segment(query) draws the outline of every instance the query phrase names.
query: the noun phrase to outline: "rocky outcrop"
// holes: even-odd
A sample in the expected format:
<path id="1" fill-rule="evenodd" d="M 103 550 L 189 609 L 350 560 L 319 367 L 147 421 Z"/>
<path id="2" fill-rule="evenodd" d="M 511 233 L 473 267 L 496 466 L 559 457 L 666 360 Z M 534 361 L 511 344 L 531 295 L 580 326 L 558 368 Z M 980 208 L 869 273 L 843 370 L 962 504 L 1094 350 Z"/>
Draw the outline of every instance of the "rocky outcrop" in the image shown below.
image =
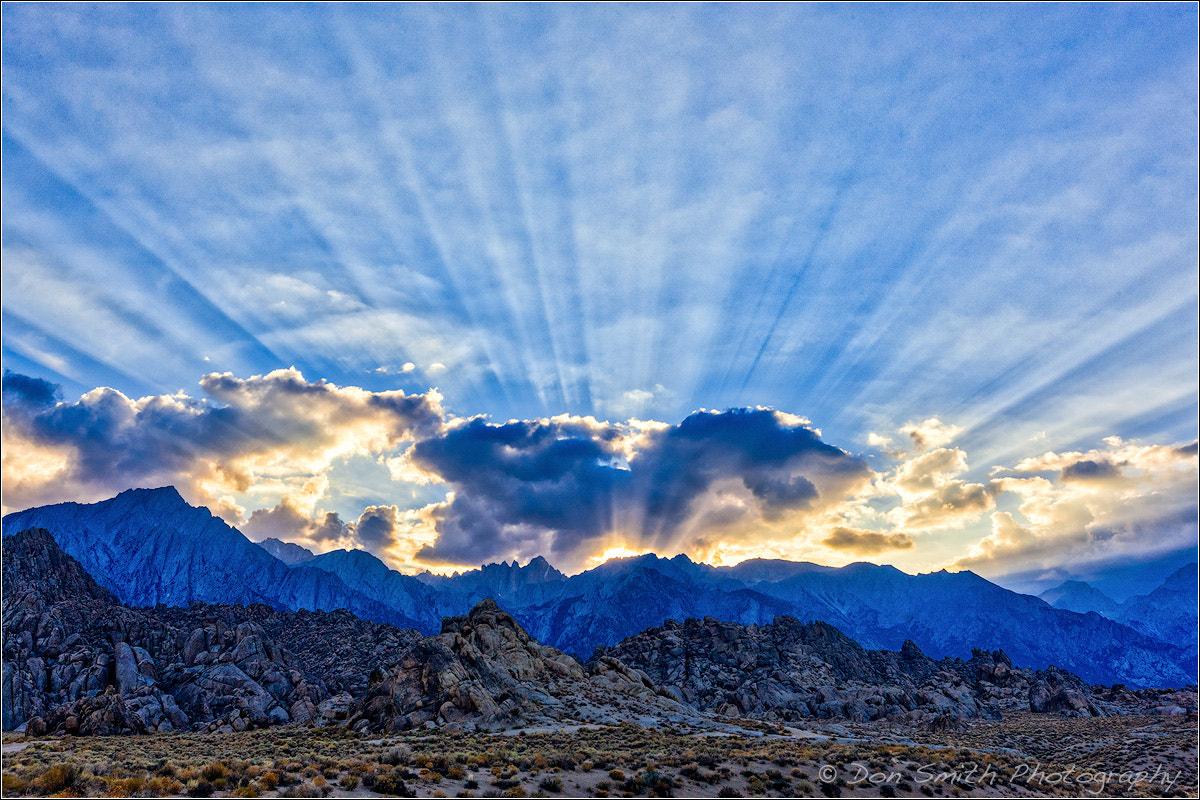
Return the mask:
<path id="1" fill-rule="evenodd" d="M 4 538 L 3 683 L 3 726 L 7 730 L 27 723 L 29 729 L 85 735 L 178 730 L 237 730 L 311 719 L 329 692 L 319 678 L 306 677 L 296 657 L 275 643 L 258 624 L 247 620 L 232 626 L 215 617 L 203 616 L 180 628 L 156 616 L 153 610 L 127 608 L 101 587 L 43 530 L 32 529 Z"/>
<path id="2" fill-rule="evenodd" d="M 417 631 L 362 620 L 344 609 L 333 611 L 277 611 L 259 603 L 250 606 L 206 604 L 195 602 L 185 608 L 158 606 L 154 610 L 157 617 L 178 628 L 194 629 L 210 619 L 232 628 L 243 622 L 251 622 L 261 627 L 268 637 L 294 656 L 302 673 L 319 679 L 333 695 L 344 693 L 357 697 L 367 690 L 371 673 L 377 670 L 388 671 L 398 664 L 403 651 L 423 637 Z"/>
<path id="3" fill-rule="evenodd" d="M 568 655 L 537 642 L 492 600 L 483 600 L 466 616 L 445 618 L 441 634 L 421 640 L 408 650 L 395 670 L 377 680 L 353 708 L 348 724 L 356 729 L 397 731 L 420 727 L 447 726 L 453 729 L 492 729 L 567 721 L 613 721 L 645 714 L 682 719 L 695 716 L 694 711 L 673 700 L 659 696 L 649 678 L 612 659 L 603 659 L 589 671 Z"/>
<path id="4" fill-rule="evenodd" d="M 860 721 L 887 719 L 923 725 L 940 718 L 1000 717 L 1004 711 L 1024 709 L 1100 717 L 1113 709 L 1092 696 L 1090 688 L 1077 677 L 1056 668 L 1040 671 L 1014 667 L 1005 652 L 975 650 L 971 659 L 931 659 L 909 640 L 897 651 L 868 651 L 823 621 L 805 624 L 784 615 L 769 625 L 739 625 L 710 618 L 671 622 L 628 638 L 613 648 L 597 648 L 596 658 L 614 658 L 644 672 L 666 694 L 698 708 L 729 716 L 748 716 L 791 721 L 806 718 L 843 718 Z"/>
<path id="5" fill-rule="evenodd" d="M 1037 679 L 1030 684 L 1028 692 L 1029 709 L 1034 712 L 1059 712 L 1068 716 L 1104 716 L 1092 698 L 1091 688 L 1076 676 L 1055 667 L 1037 672 Z"/>

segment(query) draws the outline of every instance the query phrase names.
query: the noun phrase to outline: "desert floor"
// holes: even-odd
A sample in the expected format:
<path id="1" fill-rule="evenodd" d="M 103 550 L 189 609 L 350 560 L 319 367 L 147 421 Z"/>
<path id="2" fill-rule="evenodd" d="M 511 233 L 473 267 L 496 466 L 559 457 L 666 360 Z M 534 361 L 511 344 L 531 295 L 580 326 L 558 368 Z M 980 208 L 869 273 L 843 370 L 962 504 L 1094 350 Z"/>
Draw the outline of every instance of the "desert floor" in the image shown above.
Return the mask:
<path id="1" fill-rule="evenodd" d="M 342 730 L 287 727 L 230 734 L 193 734 L 28 741 L 8 733 L 4 737 L 3 796 L 373 797 L 383 795 L 430 797 L 683 797 L 910 796 L 939 797 L 1050 796 L 1195 797 L 1197 793 L 1197 721 L 1193 718 L 1118 717 L 1070 720 L 1048 715 L 1019 714 L 998 722 L 977 721 L 944 731 L 913 730 L 883 725 L 811 724 L 802 729 L 745 721 L 730 723 L 724 730 L 648 729 L 624 725 L 461 734 L 428 731 L 381 738 Z"/>

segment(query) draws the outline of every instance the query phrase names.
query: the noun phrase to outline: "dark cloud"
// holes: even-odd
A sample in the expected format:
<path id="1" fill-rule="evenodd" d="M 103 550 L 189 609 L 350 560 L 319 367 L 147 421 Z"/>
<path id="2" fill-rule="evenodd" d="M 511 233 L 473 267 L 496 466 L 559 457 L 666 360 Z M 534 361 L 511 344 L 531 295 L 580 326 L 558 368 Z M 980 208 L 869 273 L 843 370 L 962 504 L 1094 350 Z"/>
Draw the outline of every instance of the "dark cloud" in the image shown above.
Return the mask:
<path id="1" fill-rule="evenodd" d="M 447 431 L 443 436 L 415 443 L 409 455 L 413 463 L 454 486 L 455 498 L 448 506 L 433 512 L 439 536 L 436 544 L 421 551 L 420 558 L 475 564 L 510 552 L 528 538 L 529 529 L 557 531 L 565 538 L 578 541 L 610 530 L 615 499 L 630 481 L 630 471 L 613 466 L 620 433 L 614 426 L 595 426 L 582 421 L 515 421 L 495 425 L 477 418 Z"/>
<path id="2" fill-rule="evenodd" d="M 111 388 L 96 388 L 72 403 L 48 404 L 49 383 L 10 373 L 4 376 L 5 399 L 19 397 L 22 414 L 5 404 L 5 436 L 27 448 L 42 448 L 68 454 L 64 469 L 38 487 L 6 466 L 5 481 L 12 477 L 27 496 L 6 498 L 6 503 L 71 501 L 137 486 L 175 484 L 191 499 L 210 503 L 213 486 L 225 491 L 246 491 L 257 478 L 262 464 L 288 463 L 299 473 L 320 472 L 337 456 L 387 451 L 406 439 L 438 432 L 443 417 L 437 393 L 406 395 L 400 391 L 373 393 L 354 387 L 339 387 L 323 381 L 308 382 L 297 370 L 289 369 L 247 379 L 211 373 L 200 382 L 212 400 L 177 394 L 132 399 Z"/>
<path id="3" fill-rule="evenodd" d="M 334 512 L 328 512 L 315 519 L 311 518 L 295 505 L 288 497 L 272 509 L 260 509 L 253 512 L 247 522 L 238 527 L 256 541 L 272 538 L 288 541 L 301 539 L 308 543 L 338 543 L 350 538 L 351 528 Z"/>
<path id="4" fill-rule="evenodd" d="M 1200 451 L 1200 440 L 1196 440 L 1189 444 L 1180 446 L 1174 449 L 1178 455 L 1185 457 L 1190 456 L 1197 456 Z"/>
<path id="5" fill-rule="evenodd" d="M 48 381 L 13 372 L 5 368 L 2 380 L 2 391 L 4 403 L 13 403 L 36 409 L 52 406 L 61 399 L 61 387 Z"/>
<path id="6" fill-rule="evenodd" d="M 622 449 L 632 432 L 617 425 L 562 418 L 493 424 L 477 419 L 447 430 L 442 436 L 416 443 L 408 455 L 416 466 L 452 484 L 454 500 L 432 511 L 439 538 L 417 556 L 432 563 L 477 563 L 531 548 L 569 561 L 586 549 L 589 541 L 615 533 L 630 543 L 666 551 L 676 544 L 688 520 L 729 518 L 728 512 L 703 507 L 703 500 L 716 490 L 739 490 L 763 520 L 815 507 L 822 500 L 822 487 L 831 494 L 867 478 L 869 470 L 862 461 L 821 441 L 816 432 L 768 409 L 736 409 L 723 412 L 696 412 L 678 425 L 641 433 L 629 454 Z"/>
<path id="7" fill-rule="evenodd" d="M 356 521 L 344 522 L 336 512 L 320 512 L 313 517 L 308 515 L 290 498 L 285 498 L 273 508 L 256 510 L 239 529 L 256 541 L 273 538 L 296 543 L 320 551 L 345 548 L 363 549 L 382 556 L 397 543 L 400 525 L 400 516 L 396 506 L 368 506 Z"/>
<path id="8" fill-rule="evenodd" d="M 398 516 L 397 509 L 393 506 L 372 506 L 365 509 L 354 527 L 353 533 L 357 540 L 365 549 L 377 553 L 395 543 L 398 525 Z"/>
<path id="9" fill-rule="evenodd" d="M 836 527 L 828 538 L 820 542 L 827 547 L 860 555 L 872 555 L 891 550 L 912 548 L 914 544 L 912 538 L 904 534 L 891 534 L 853 529 L 844 527 Z"/>
<path id="10" fill-rule="evenodd" d="M 1098 481 L 1109 480 L 1121 477 L 1122 473 L 1120 467 L 1109 460 L 1100 459 L 1094 460 L 1080 460 L 1065 466 L 1061 471 L 1060 480 L 1065 481 Z"/>

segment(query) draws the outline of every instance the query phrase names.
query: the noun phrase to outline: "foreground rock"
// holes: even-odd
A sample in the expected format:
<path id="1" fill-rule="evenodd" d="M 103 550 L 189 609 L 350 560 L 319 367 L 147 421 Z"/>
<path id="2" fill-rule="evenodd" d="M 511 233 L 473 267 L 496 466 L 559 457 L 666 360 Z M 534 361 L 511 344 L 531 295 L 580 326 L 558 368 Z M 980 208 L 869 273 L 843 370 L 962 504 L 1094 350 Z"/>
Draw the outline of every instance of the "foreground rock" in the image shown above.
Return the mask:
<path id="1" fill-rule="evenodd" d="M 537 642 L 492 600 L 483 600 L 466 616 L 445 618 L 441 634 L 424 639 L 407 651 L 396 669 L 376 682 L 355 706 L 348 724 L 355 729 L 399 731 L 420 727 L 446 726 L 452 729 L 493 729 L 567 722 L 609 722 L 650 717 L 661 720 L 696 719 L 696 711 L 675 700 L 660 696 L 652 682 L 644 675 L 611 658 L 600 658 L 587 670 L 569 655 Z"/>
<path id="2" fill-rule="evenodd" d="M 294 656 L 302 673 L 320 680 L 332 695 L 346 694 L 357 697 L 367 690 L 371 673 L 379 670 L 388 671 L 398 664 L 403 652 L 424 637 L 415 630 L 399 628 L 386 623 L 374 623 L 359 618 L 344 609 L 333 611 L 278 611 L 261 604 L 247 606 L 193 603 L 186 608 L 159 606 L 153 610 L 156 617 L 178 628 L 192 629 L 213 620 L 231 629 L 246 621 L 261 626 L 269 638 Z"/>
<path id="3" fill-rule="evenodd" d="M 5 538 L 3 560 L 4 578 L 3 725 L 6 730 L 25 724 L 30 733 L 55 732 L 85 735 L 187 730 L 239 730 L 310 719 L 330 693 L 320 680 L 306 676 L 295 657 L 272 640 L 259 624 L 246 620 L 232 626 L 219 619 L 201 616 L 192 626 L 176 627 L 158 618 L 153 611 L 123 607 L 110 592 L 99 586 L 74 559 L 62 552 L 45 530 L 33 529 Z"/>
<path id="4" fill-rule="evenodd" d="M 792 617 L 780 616 L 770 625 L 741 625 L 708 618 L 668 623 L 628 638 L 613 648 L 597 648 L 596 657 L 615 658 L 643 672 L 665 692 L 683 703 L 729 716 L 748 716 L 789 721 L 807 718 L 843 718 L 856 721 L 887 719 L 913 724 L 943 724 L 947 719 L 998 718 L 1005 712 L 1024 709 L 1074 716 L 1103 716 L 1146 707 L 1154 690 L 1107 695 L 1068 672 L 1053 667 L 1038 671 L 1014 666 L 1004 651 L 975 650 L 970 661 L 952 657 L 934 661 L 909 640 L 899 651 L 868 651 L 823 621 L 804 624 Z M 1189 704 L 1193 714 L 1195 691 L 1178 693 L 1169 700 Z"/>

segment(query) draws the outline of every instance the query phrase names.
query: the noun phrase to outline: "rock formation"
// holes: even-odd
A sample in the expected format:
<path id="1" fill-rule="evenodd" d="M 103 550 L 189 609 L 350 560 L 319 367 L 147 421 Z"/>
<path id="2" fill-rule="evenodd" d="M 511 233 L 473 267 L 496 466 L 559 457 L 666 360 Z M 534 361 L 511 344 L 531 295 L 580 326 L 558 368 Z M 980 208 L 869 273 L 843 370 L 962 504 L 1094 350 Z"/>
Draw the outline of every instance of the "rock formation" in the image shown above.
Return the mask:
<path id="1" fill-rule="evenodd" d="M 613 648 L 597 648 L 596 657 L 612 657 L 642 671 L 667 694 L 691 706 L 729 716 L 750 716 L 790 721 L 806 718 L 843 718 L 859 721 L 884 719 L 921 724 L 940 718 L 999 717 L 1006 711 L 1028 708 L 1034 711 L 1053 711 L 1076 716 L 1104 716 L 1115 709 L 1092 695 L 1091 688 L 1076 676 L 1053 667 L 1038 671 L 1015 667 L 1004 652 L 975 650 L 971 659 L 931 659 L 909 640 L 897 651 L 868 651 L 826 622 L 803 623 L 783 615 L 769 625 L 740 625 L 710 618 L 671 622 L 628 638 Z"/>
<path id="2" fill-rule="evenodd" d="M 98 585 L 74 559 L 62 552 L 46 530 L 32 529 L 5 538 L 3 560 L 4 577 L 3 722 L 5 730 L 26 723 L 30 732 L 59 731 L 76 735 L 225 728 L 235 730 L 310 719 L 329 692 L 319 679 L 306 678 L 295 657 L 275 644 L 260 626 L 247 620 L 231 627 L 214 618 L 199 620 L 194 628 L 177 628 L 158 618 L 151 610 L 123 607 L 112 594 Z"/>
<path id="3" fill-rule="evenodd" d="M 365 696 L 355 704 L 348 724 L 354 728 L 393 731 L 436 725 L 454 729 L 501 728 L 578 721 L 615 721 L 649 715 L 659 718 L 695 718 L 695 711 L 678 702 L 659 696 L 653 684 L 644 675 L 610 658 L 599 659 L 590 670 L 556 649 L 541 645 L 492 600 L 483 600 L 466 616 L 445 618 L 441 635 L 426 638 L 409 649 L 396 669 L 373 684 Z"/>

